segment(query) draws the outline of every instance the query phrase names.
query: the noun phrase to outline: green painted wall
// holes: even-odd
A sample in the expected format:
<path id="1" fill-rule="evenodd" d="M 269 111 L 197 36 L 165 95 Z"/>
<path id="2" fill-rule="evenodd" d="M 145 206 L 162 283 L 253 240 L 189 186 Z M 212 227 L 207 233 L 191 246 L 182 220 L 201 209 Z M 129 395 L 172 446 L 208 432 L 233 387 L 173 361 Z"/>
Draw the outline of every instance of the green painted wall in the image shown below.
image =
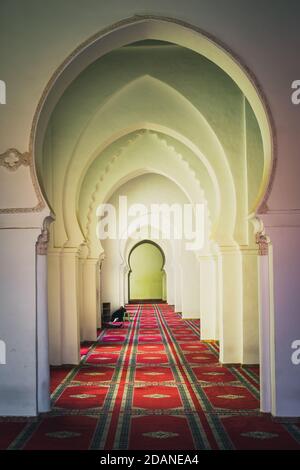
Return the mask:
<path id="1" fill-rule="evenodd" d="M 130 299 L 162 299 L 163 295 L 163 274 L 162 270 L 163 262 L 163 257 L 159 249 L 154 245 L 150 243 L 144 243 L 137 246 L 132 252 L 130 258 L 130 265 L 132 271 L 130 275 Z"/>
<path id="2" fill-rule="evenodd" d="M 263 144 L 261 135 L 259 129 L 258 123 L 247 100 L 245 100 L 245 122 L 247 163 L 248 185 L 248 199 L 249 211 L 252 211 L 254 202 L 259 189 L 260 180 L 256 175 L 262 175 L 263 171 Z"/>

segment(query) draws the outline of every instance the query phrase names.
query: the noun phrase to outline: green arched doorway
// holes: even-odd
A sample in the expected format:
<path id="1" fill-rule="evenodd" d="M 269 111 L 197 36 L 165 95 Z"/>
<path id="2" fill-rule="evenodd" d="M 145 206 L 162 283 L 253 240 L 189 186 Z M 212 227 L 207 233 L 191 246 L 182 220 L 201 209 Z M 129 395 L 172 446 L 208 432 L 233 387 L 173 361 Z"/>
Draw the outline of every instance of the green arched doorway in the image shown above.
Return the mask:
<path id="1" fill-rule="evenodd" d="M 166 274 L 163 268 L 165 263 L 165 257 L 163 252 L 159 246 L 152 241 L 144 240 L 144 241 L 137 243 L 130 252 L 128 260 L 130 268 L 128 279 L 129 302 L 144 301 L 163 301 L 166 297 Z"/>

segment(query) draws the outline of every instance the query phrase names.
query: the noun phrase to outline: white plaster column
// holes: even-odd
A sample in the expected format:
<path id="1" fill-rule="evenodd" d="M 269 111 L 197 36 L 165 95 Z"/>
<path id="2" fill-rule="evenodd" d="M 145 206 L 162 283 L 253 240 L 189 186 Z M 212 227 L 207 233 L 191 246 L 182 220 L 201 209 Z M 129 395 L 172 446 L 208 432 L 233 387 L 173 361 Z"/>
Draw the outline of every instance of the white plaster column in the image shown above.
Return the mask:
<path id="1" fill-rule="evenodd" d="M 199 291 L 200 277 L 200 272 L 199 263 L 193 251 L 186 251 L 182 253 L 181 262 L 181 266 L 182 268 L 181 273 L 182 277 L 181 281 L 182 293 L 182 317 L 189 319 L 191 318 L 200 319 L 200 295 Z"/>
<path id="2" fill-rule="evenodd" d="M 56 249 L 52 248 L 48 250 L 47 259 L 48 257 L 48 316 L 49 338 L 49 361 L 51 365 L 62 365 L 62 331 L 61 329 L 62 321 L 61 314 L 62 316 L 61 293 L 62 286 L 61 279 L 61 248 Z"/>
<path id="3" fill-rule="evenodd" d="M 212 255 L 199 255 L 200 277 L 200 309 L 201 331 L 201 339 L 206 340 L 213 340 L 217 339 L 217 284 L 216 261 Z"/>
<path id="4" fill-rule="evenodd" d="M 182 283 L 181 281 L 182 277 L 180 264 L 178 263 L 179 264 L 175 264 L 174 268 L 175 288 L 175 311 L 181 313 L 182 311 Z"/>
<path id="5" fill-rule="evenodd" d="M 79 318 L 78 285 L 78 249 L 74 248 L 64 248 L 62 254 L 62 295 L 61 299 L 62 309 L 62 363 L 67 364 L 78 364 L 80 360 L 80 341 Z"/>
<path id="6" fill-rule="evenodd" d="M 163 270 L 162 285 L 162 300 L 166 301 L 167 299 L 167 275 L 165 270 Z"/>
<path id="7" fill-rule="evenodd" d="M 164 270 L 165 274 L 165 299 L 169 305 L 174 305 L 174 307 L 176 302 L 175 295 L 175 282 L 174 265 L 168 262 L 165 266 Z"/>
<path id="8" fill-rule="evenodd" d="M 250 247 L 241 249 L 242 271 L 242 284 L 243 306 L 242 329 L 242 364 L 259 364 L 259 318 L 258 295 L 258 250 Z"/>
<path id="9" fill-rule="evenodd" d="M 37 402 L 38 412 L 41 413 L 50 411 L 51 407 L 50 402 L 50 371 L 49 360 L 48 321 L 48 297 L 47 266 L 47 249 L 49 236 L 47 229 L 43 229 L 42 233 L 38 239 L 36 249 L 36 261 L 37 283 Z"/>
<path id="10" fill-rule="evenodd" d="M 260 367 L 260 411 L 270 413 L 272 406 L 271 391 L 271 357 L 270 352 L 271 348 L 270 339 L 270 271 L 268 251 L 267 239 L 263 234 L 258 234 L 257 239 L 259 246 L 258 272 L 259 296 L 259 345 Z"/>
<path id="11" fill-rule="evenodd" d="M 129 274 L 130 270 L 128 266 L 127 266 L 124 272 L 124 303 L 127 304 L 128 304 L 129 300 L 128 283 Z"/>
<path id="12" fill-rule="evenodd" d="M 222 288 L 223 284 L 222 275 L 222 258 L 220 254 L 221 253 L 219 253 L 215 255 L 215 259 L 216 265 L 215 263 L 216 271 L 216 325 L 216 337 L 219 341 L 220 337 L 220 327 L 221 321 L 220 321 L 223 310 L 223 293 Z"/>
<path id="13" fill-rule="evenodd" d="M 78 301 L 79 307 L 80 333 L 80 341 L 84 341 L 84 303 L 83 295 L 84 287 L 84 269 L 85 257 L 82 256 L 82 253 L 80 253 L 78 263 Z"/>
<path id="14" fill-rule="evenodd" d="M 119 269 L 119 305 L 125 305 L 126 303 L 125 297 L 126 287 L 126 270 L 127 272 L 126 265 L 123 263 L 121 263 Z"/>
<path id="15" fill-rule="evenodd" d="M 102 263 L 101 258 L 100 258 L 97 265 L 96 278 L 96 291 L 97 311 L 97 329 L 102 327 L 102 317 L 101 302 L 102 298 L 101 287 L 101 269 Z"/>
<path id="16" fill-rule="evenodd" d="M 97 290 L 97 281 L 98 259 L 92 258 L 86 258 L 83 263 L 82 280 L 82 307 L 83 311 L 82 318 L 82 322 L 83 340 L 91 341 L 95 341 L 97 338 L 97 319 L 98 313 Z"/>
<path id="17" fill-rule="evenodd" d="M 219 323 L 220 345 L 220 362 L 225 363 L 241 363 L 242 359 L 242 273 L 241 255 L 237 247 L 233 246 L 226 247 L 220 246 L 222 265 L 222 282 L 221 286 L 222 300 L 222 310 Z"/>
<path id="18" fill-rule="evenodd" d="M 103 270 L 102 268 L 105 257 L 105 253 L 103 252 L 102 252 L 99 257 L 96 269 L 96 291 L 97 313 L 97 328 L 101 328 L 102 326 L 102 303 L 103 291 L 102 282 Z"/>

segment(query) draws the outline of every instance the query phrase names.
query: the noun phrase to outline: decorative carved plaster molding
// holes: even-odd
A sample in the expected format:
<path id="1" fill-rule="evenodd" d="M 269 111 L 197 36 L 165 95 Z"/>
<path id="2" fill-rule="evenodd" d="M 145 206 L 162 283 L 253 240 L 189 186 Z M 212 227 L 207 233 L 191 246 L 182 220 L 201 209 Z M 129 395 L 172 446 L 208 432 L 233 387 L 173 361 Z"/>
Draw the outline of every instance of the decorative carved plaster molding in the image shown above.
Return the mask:
<path id="1" fill-rule="evenodd" d="M 2 166 L 11 171 L 17 171 L 20 166 L 24 166 L 29 167 L 32 184 L 37 198 L 37 205 L 33 207 L 5 208 L 0 209 L 0 214 L 9 214 L 24 213 L 39 212 L 45 208 L 45 203 L 43 199 L 39 188 L 39 184 L 35 173 L 33 164 L 32 155 L 30 152 L 26 152 L 22 153 L 18 150 L 14 148 L 10 148 L 0 155 L 0 167 Z"/>
<path id="2" fill-rule="evenodd" d="M 259 256 L 264 256 L 268 255 L 269 245 L 270 241 L 269 237 L 266 236 L 264 232 L 258 232 L 256 235 L 256 243 L 257 243 L 259 247 L 259 251 L 258 252 Z"/>
<path id="3" fill-rule="evenodd" d="M 0 166 L 2 166 L 11 171 L 16 171 L 21 165 L 28 166 L 30 163 L 30 156 L 28 152 L 22 153 L 18 151 L 18 150 L 14 148 L 10 148 L 0 155 Z"/>
<path id="4" fill-rule="evenodd" d="M 201 192 L 202 198 L 204 198 L 204 191 L 201 186 L 200 181 L 195 171 L 194 171 L 189 163 L 182 154 L 177 151 L 174 146 L 170 145 L 165 138 L 156 131 L 144 128 L 137 131 L 137 132 L 133 137 L 129 138 L 125 145 L 124 145 L 114 154 L 105 167 L 99 178 L 98 182 L 95 186 L 90 199 L 90 203 L 87 214 L 85 228 L 86 230 L 85 235 L 88 247 L 90 247 L 91 243 L 91 227 L 93 219 L 93 214 L 95 214 L 95 205 L 97 202 L 97 194 L 100 187 L 106 176 L 110 171 L 114 164 L 117 164 L 117 160 L 123 156 L 124 151 L 139 139 L 145 135 L 149 135 L 153 137 L 163 145 L 167 148 L 166 149 L 173 152 L 180 163 L 185 166 L 191 175 L 191 176 L 196 182 Z M 209 209 L 207 206 L 208 225 L 209 224 L 208 228 L 210 231 L 212 224 Z"/>
<path id="5" fill-rule="evenodd" d="M 100 271 L 101 271 L 103 263 L 103 262 L 105 259 L 105 252 L 102 252 L 99 257 L 99 267 Z"/>
<path id="6" fill-rule="evenodd" d="M 39 255 L 47 255 L 48 251 L 48 246 L 50 238 L 50 225 L 53 221 L 54 220 L 52 216 L 50 216 L 45 218 L 41 232 L 41 233 L 38 237 L 36 245 L 36 253 Z"/>
<path id="7" fill-rule="evenodd" d="M 43 229 L 41 233 L 38 238 L 38 240 L 36 244 L 36 251 L 38 255 L 47 255 L 48 246 L 49 238 L 49 233 L 48 229 Z"/>

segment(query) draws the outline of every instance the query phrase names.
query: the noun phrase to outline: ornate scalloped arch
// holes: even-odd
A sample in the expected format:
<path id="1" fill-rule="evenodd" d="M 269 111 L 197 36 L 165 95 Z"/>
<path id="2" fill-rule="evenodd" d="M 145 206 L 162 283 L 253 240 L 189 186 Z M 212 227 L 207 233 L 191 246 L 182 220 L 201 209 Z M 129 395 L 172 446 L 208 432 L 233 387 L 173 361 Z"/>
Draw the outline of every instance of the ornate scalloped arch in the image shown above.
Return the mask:
<path id="1" fill-rule="evenodd" d="M 106 203 L 112 194 L 122 185 L 134 177 L 144 174 L 148 172 L 160 174 L 172 180 L 186 195 L 189 201 L 194 204 L 202 202 L 206 204 L 207 210 L 207 234 L 211 229 L 211 223 L 204 193 L 194 171 L 189 166 L 180 154 L 176 153 L 174 148 L 168 145 L 164 140 L 159 138 L 155 133 L 144 132 L 131 142 L 131 146 L 142 140 L 142 137 L 146 137 L 157 145 L 153 148 L 149 149 L 155 157 L 148 166 L 142 166 L 139 157 L 127 159 L 122 163 L 122 155 L 124 158 L 124 152 L 119 155 L 114 161 L 116 165 L 116 171 L 111 174 L 107 171 L 101 175 L 101 181 L 97 184 L 92 196 L 87 219 L 86 234 L 87 243 L 90 248 L 90 252 L 97 254 L 101 248 L 100 242 L 96 239 L 96 232 L 97 220 L 96 216 L 97 206 L 102 203 Z M 160 153 L 163 148 L 164 154 Z M 144 142 L 139 142 L 142 146 Z"/>
<path id="2" fill-rule="evenodd" d="M 108 27 L 86 40 L 75 49 L 56 70 L 46 86 L 38 104 L 32 124 L 29 149 L 33 156 L 33 172 L 38 186 L 43 194 L 43 183 L 39 171 L 45 132 L 49 118 L 56 104 L 65 90 L 75 77 L 91 63 L 105 54 L 117 48 L 140 40 L 153 39 L 168 41 L 190 49 L 204 56 L 219 66 L 235 81 L 246 97 L 254 111 L 261 130 L 264 148 L 264 176 L 252 211 L 258 211 L 259 206 L 266 207 L 266 201 L 271 191 L 275 173 L 276 163 L 275 133 L 272 118 L 268 104 L 255 76 L 237 55 L 215 37 L 197 27 L 177 19 L 152 15 L 141 15 L 123 20 Z M 44 192 L 44 202 L 47 199 Z"/>
<path id="3" fill-rule="evenodd" d="M 61 193 L 64 208 L 63 213 L 65 226 L 70 246 L 74 246 L 82 242 L 82 234 L 76 219 L 78 195 L 80 186 L 87 169 L 99 154 L 99 146 L 106 145 L 112 141 L 112 135 L 119 138 L 125 130 L 136 126 L 136 118 L 141 116 L 145 119 L 144 128 L 148 127 L 148 123 L 155 122 L 158 129 L 162 130 L 166 128 L 171 129 L 175 133 L 183 136 L 197 148 L 200 157 L 210 173 L 216 175 L 220 191 L 220 196 L 223 206 L 226 206 L 226 212 L 235 215 L 236 211 L 236 200 L 234 182 L 230 167 L 223 148 L 213 130 L 201 113 L 182 95 L 170 85 L 147 75 L 132 81 L 117 92 L 96 112 L 86 128 L 79 138 L 67 168 L 62 186 L 58 189 Z M 147 100 L 136 100 L 135 96 L 146 96 Z M 121 113 L 123 109 L 129 110 L 125 113 Z M 168 114 L 164 113 L 167 108 Z"/>

